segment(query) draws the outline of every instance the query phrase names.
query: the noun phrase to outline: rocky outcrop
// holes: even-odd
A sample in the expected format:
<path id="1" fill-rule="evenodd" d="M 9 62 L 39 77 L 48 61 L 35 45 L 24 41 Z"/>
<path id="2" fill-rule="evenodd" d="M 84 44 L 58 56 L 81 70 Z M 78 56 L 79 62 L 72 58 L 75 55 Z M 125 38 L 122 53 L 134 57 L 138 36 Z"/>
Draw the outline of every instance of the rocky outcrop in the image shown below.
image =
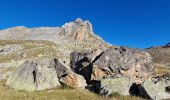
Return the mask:
<path id="1" fill-rule="evenodd" d="M 88 21 L 83 21 L 82 19 L 78 18 L 73 22 L 67 23 L 64 25 L 62 27 L 64 33 L 61 33 L 67 36 L 69 36 L 76 40 L 81 41 L 82 41 L 90 37 L 91 35 L 92 37 L 93 31 L 92 26 L 90 22 Z"/>
<path id="2" fill-rule="evenodd" d="M 58 60 L 56 59 L 52 59 L 42 58 L 44 59 L 36 60 L 28 60 L 21 65 L 8 79 L 6 84 L 10 87 L 11 87 L 17 90 L 33 91 L 38 90 L 43 90 L 61 86 L 60 82 L 61 83 L 70 87 L 75 88 L 79 88 L 84 89 L 87 84 L 86 83 L 85 79 L 81 76 L 75 73 L 70 70 L 62 63 Z"/>
<path id="3" fill-rule="evenodd" d="M 142 50 L 128 48 L 126 47 L 121 47 L 113 48 L 115 47 L 111 48 L 110 48 L 103 52 L 98 53 L 92 52 L 83 52 L 79 53 L 73 52 L 71 55 L 71 67 L 75 72 L 84 76 L 86 80 L 100 79 L 101 78 L 109 75 L 113 76 L 112 75 L 119 73 L 123 74 L 123 75 L 131 77 L 134 83 L 139 84 L 143 83 L 153 72 L 154 66 L 152 65 L 152 61 L 150 55 L 146 52 L 140 51 Z M 91 59 L 91 58 L 96 58 L 92 60 Z M 91 55 L 94 53 L 95 53 L 95 55 Z M 88 69 L 88 74 L 87 72 Z"/>
<path id="4" fill-rule="evenodd" d="M 145 89 L 142 85 L 143 82 L 148 79 L 148 77 L 152 75 L 154 67 L 152 63 L 152 59 L 150 55 L 146 52 L 136 49 L 129 48 L 125 47 L 112 47 L 104 51 L 100 50 L 87 51 L 79 52 L 72 52 L 70 57 L 71 59 L 70 63 L 72 70 L 81 75 L 85 77 L 86 80 L 89 85 L 92 85 L 92 91 L 95 91 L 102 95 L 110 95 L 114 94 L 127 95 L 133 95 L 140 96 L 144 98 L 149 99 L 150 97 Z"/>

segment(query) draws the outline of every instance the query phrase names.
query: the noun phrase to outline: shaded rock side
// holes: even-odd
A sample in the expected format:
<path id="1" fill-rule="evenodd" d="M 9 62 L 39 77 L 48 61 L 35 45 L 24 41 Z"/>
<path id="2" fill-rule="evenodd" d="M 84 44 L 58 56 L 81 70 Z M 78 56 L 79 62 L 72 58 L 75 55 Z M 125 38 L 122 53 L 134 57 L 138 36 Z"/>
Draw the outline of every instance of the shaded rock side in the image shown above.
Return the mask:
<path id="1" fill-rule="evenodd" d="M 57 74 L 55 70 L 54 65 L 55 64 L 54 60 L 48 59 L 42 59 L 40 60 L 35 60 L 37 61 L 29 60 L 28 60 L 24 63 L 12 74 L 11 75 L 7 80 L 7 81 L 6 85 L 17 90 L 24 90 L 28 91 L 43 90 L 48 89 L 60 86 L 60 83 L 59 83 Z"/>
<path id="2" fill-rule="evenodd" d="M 93 50 L 91 51 L 87 51 L 77 52 L 75 51 L 70 54 L 70 61 L 71 69 L 78 74 L 83 75 L 87 82 L 90 80 L 91 80 L 91 76 L 93 76 L 92 73 L 92 68 L 94 72 L 95 70 L 94 74 L 97 73 L 99 73 L 97 76 L 103 72 L 100 73 L 95 71 L 101 70 L 96 68 L 93 69 L 92 64 L 93 66 L 93 63 L 97 60 L 96 57 L 102 54 L 103 51 L 101 50 Z M 93 75 L 95 76 L 97 75 Z M 92 77 L 94 78 L 96 77 Z"/>

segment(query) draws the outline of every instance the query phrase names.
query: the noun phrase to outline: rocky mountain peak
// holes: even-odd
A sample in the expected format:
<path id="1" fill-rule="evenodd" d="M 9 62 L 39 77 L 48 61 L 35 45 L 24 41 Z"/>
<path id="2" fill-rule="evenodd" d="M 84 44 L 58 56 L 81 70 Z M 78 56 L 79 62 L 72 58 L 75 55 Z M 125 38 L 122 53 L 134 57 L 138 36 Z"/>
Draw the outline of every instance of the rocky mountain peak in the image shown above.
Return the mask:
<path id="1" fill-rule="evenodd" d="M 77 18 L 74 22 L 78 24 L 78 25 L 83 23 L 83 20 L 81 18 Z"/>
<path id="2" fill-rule="evenodd" d="M 75 21 L 67 23 L 64 25 L 62 27 L 66 36 L 69 36 L 75 39 L 76 40 L 77 40 L 81 41 L 86 39 L 90 37 L 90 35 L 94 34 L 93 31 L 92 24 L 87 20 L 83 21 L 81 18 L 77 18 Z"/>
<path id="3" fill-rule="evenodd" d="M 18 26 L 2 30 L 0 30 L 0 39 L 24 39 L 28 40 L 32 39 L 41 40 L 48 40 L 53 42 L 54 38 L 57 42 L 58 38 L 67 38 L 66 40 L 72 39 L 71 40 L 81 41 L 88 40 L 89 37 L 93 37 L 94 36 L 93 27 L 92 29 L 92 24 L 87 20 L 83 20 L 80 18 L 78 18 L 74 21 L 72 21 L 65 24 L 61 27 L 45 27 L 29 28 L 22 26 Z M 47 36 L 48 38 L 48 39 L 46 38 Z"/>

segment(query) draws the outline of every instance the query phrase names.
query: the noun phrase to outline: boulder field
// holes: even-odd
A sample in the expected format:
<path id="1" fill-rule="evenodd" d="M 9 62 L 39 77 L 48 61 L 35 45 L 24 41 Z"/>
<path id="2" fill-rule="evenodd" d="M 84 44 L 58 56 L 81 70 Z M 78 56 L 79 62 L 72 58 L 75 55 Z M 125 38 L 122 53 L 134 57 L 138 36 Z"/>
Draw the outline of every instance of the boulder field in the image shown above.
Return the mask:
<path id="1" fill-rule="evenodd" d="M 133 95 L 142 97 L 146 99 L 151 99 L 158 100 L 163 99 L 170 98 L 170 75 L 168 74 L 160 76 L 155 76 L 153 70 L 154 70 L 154 66 L 152 62 L 152 57 L 148 53 L 141 50 L 124 47 L 111 47 L 106 50 L 102 50 L 98 49 L 79 52 L 75 51 L 70 54 L 70 63 L 69 67 L 64 61 L 59 61 L 58 58 L 51 58 L 31 59 L 24 62 L 15 72 L 11 74 L 7 81 L 6 85 L 17 90 L 34 91 L 38 91 L 43 90 L 60 87 L 64 85 L 72 88 L 81 89 L 87 89 L 91 91 L 95 92 L 101 95 L 111 95 L 116 93 L 122 95 Z"/>

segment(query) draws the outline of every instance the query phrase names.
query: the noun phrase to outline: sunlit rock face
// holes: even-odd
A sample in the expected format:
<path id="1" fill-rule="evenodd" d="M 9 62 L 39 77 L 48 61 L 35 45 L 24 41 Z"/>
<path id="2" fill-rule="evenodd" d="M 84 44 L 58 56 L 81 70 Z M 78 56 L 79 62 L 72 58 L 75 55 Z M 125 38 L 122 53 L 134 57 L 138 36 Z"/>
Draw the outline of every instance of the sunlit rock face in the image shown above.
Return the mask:
<path id="1" fill-rule="evenodd" d="M 78 18 L 73 22 L 67 23 L 61 27 L 64 29 L 64 35 L 72 37 L 73 39 L 81 41 L 86 39 L 90 37 L 90 35 L 94 34 L 93 33 L 92 24 L 88 21 L 84 21 L 79 18 Z"/>

